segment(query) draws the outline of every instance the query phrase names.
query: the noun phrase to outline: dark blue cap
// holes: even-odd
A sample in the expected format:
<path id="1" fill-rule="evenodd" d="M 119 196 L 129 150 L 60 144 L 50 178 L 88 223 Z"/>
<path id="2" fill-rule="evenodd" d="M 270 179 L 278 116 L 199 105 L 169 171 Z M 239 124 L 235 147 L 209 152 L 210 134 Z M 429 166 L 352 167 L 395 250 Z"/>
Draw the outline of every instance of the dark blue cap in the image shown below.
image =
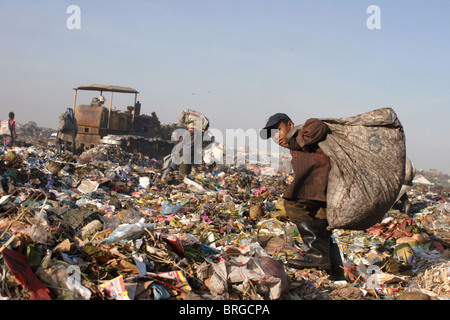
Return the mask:
<path id="1" fill-rule="evenodd" d="M 273 115 L 266 121 L 265 127 L 260 131 L 260 135 L 262 139 L 269 139 L 271 136 L 271 129 L 281 121 L 284 120 L 288 121 L 292 121 L 288 115 L 284 113 L 277 113 Z"/>

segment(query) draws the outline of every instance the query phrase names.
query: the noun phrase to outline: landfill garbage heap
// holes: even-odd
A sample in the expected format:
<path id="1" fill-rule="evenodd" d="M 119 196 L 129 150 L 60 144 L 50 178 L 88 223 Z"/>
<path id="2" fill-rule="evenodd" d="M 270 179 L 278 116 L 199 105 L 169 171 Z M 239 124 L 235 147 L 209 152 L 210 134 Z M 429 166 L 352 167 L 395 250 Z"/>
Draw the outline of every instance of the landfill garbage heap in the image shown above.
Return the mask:
<path id="1" fill-rule="evenodd" d="M 389 211 L 382 222 L 365 231 L 333 230 L 333 238 L 340 250 L 342 277 L 336 280 L 324 271 L 316 269 L 293 270 L 285 265 L 286 257 L 301 257 L 306 250 L 296 228 L 286 216 L 281 196 L 291 177 L 257 165 L 225 166 L 213 168 L 196 167 L 190 176 L 183 178 L 175 172 L 162 179 L 161 160 L 136 151 L 128 152 L 121 145 L 111 144 L 98 146 L 79 155 L 68 153 L 57 154 L 53 146 L 37 145 L 0 150 L 0 173 L 1 179 L 0 202 L 1 300 L 53 300 L 62 299 L 85 300 L 161 300 L 165 299 L 188 300 L 304 300 L 449 299 L 449 244 L 450 207 L 448 190 L 439 194 L 414 188 L 409 192 L 414 208 L 413 216 L 408 216 L 395 209 Z"/>

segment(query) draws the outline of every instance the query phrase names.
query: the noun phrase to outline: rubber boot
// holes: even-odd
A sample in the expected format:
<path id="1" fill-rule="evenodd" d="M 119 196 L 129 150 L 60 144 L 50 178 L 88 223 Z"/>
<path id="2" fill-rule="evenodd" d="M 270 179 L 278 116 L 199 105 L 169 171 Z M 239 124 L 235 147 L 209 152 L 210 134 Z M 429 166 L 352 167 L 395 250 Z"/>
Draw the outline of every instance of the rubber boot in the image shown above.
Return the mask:
<path id="1" fill-rule="evenodd" d="M 408 200 L 404 201 L 403 205 L 404 211 L 404 213 L 408 215 L 409 217 L 413 217 L 414 214 L 412 212 L 412 207 L 411 203 L 408 198 Z"/>
<path id="2" fill-rule="evenodd" d="M 326 220 L 320 219 L 303 222 L 297 225 L 299 231 L 303 241 L 309 249 L 308 250 L 302 259 L 291 259 L 287 260 L 287 265 L 296 269 L 311 268 L 319 268 L 325 270 L 331 270 L 331 264 L 330 250 L 331 246 L 331 237 L 330 233 L 326 228 L 328 224 Z"/>
<path id="3" fill-rule="evenodd" d="M 330 278 L 329 279 L 334 281 L 345 280 L 344 264 L 341 256 L 339 247 L 337 243 L 332 243 L 330 247 L 331 269 L 327 271 L 330 276 Z"/>

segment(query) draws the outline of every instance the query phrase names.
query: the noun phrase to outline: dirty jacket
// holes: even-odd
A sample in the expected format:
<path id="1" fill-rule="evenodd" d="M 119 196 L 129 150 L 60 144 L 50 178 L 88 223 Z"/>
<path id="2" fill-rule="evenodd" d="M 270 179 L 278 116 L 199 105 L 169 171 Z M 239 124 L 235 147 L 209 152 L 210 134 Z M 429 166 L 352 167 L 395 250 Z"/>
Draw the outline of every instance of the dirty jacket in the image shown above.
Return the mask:
<path id="1" fill-rule="evenodd" d="M 326 136 L 329 130 L 325 123 L 317 119 L 313 118 L 307 120 L 303 126 L 294 128 L 288 133 L 287 140 L 292 158 L 291 162 L 294 173 L 294 178 L 292 182 L 285 191 L 283 197 L 287 199 L 303 199 L 321 201 L 326 201 L 326 192 L 328 181 L 328 176 L 331 166 L 329 158 L 318 145 L 318 142 L 322 141 Z"/>

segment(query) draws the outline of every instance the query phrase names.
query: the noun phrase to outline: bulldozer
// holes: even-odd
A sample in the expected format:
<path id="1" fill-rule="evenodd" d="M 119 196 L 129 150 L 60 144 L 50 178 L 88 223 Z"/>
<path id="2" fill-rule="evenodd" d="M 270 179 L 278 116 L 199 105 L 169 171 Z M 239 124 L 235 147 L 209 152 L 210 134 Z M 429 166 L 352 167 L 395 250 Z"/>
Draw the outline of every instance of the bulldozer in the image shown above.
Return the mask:
<path id="1" fill-rule="evenodd" d="M 161 124 L 155 112 L 150 115 L 141 114 L 141 104 L 137 99 L 139 92 L 133 88 L 109 85 L 96 85 L 84 85 L 74 88 L 74 100 L 73 105 L 74 115 L 78 125 L 78 130 L 75 141 L 75 148 L 84 151 L 95 147 L 107 136 L 134 136 L 140 138 L 156 138 L 161 132 Z M 82 104 L 77 106 L 77 93 L 82 90 L 99 92 L 99 98 L 104 98 L 103 93 L 110 93 L 109 108 L 105 106 L 103 100 L 96 97 L 93 98 L 90 104 Z M 128 106 L 125 111 L 112 110 L 114 93 L 124 93 L 134 95 L 134 101 L 133 105 Z"/>

